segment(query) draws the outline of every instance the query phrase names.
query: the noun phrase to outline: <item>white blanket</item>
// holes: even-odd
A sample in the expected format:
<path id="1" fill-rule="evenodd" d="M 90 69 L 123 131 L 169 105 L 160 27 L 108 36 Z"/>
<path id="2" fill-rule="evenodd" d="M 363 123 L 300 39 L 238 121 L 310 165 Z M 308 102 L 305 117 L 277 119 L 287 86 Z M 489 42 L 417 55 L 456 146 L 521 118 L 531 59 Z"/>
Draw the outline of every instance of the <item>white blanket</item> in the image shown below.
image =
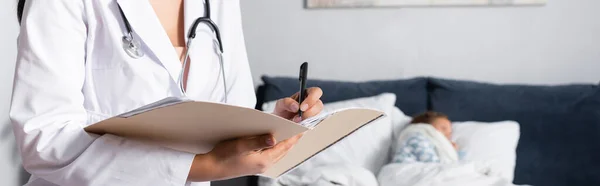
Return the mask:
<path id="1" fill-rule="evenodd" d="M 502 177 L 488 175 L 489 167 L 486 165 L 475 163 L 453 163 L 449 164 L 435 163 L 410 163 L 406 164 L 391 164 L 384 166 L 379 175 L 378 179 L 380 186 L 513 186 L 512 182 Z"/>

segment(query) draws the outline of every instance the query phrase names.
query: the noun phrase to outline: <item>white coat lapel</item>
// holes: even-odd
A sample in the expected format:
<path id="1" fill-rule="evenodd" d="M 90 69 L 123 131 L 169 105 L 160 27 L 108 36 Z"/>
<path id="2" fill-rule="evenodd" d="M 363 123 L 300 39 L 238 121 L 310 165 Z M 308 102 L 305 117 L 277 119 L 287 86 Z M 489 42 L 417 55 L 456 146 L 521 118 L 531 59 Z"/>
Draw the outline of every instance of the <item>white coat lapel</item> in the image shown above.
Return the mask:
<path id="1" fill-rule="evenodd" d="M 206 88 L 211 87 L 220 82 L 216 79 L 219 77 L 220 68 L 215 51 L 217 45 L 213 43 L 216 41 L 213 31 L 205 23 L 200 23 L 196 31 L 196 37 L 192 42 L 190 50 L 190 73 L 188 74 L 187 91 L 189 93 L 194 93 L 204 97 L 209 96 L 212 92 Z M 194 22 L 197 18 L 205 16 L 205 5 L 203 0 L 184 0 L 184 12 L 185 30 L 189 32 Z M 210 4 L 213 6 L 212 13 L 212 18 L 216 19 L 217 12 L 215 4 Z M 186 33 L 187 36 L 190 33 Z"/>
<path id="2" fill-rule="evenodd" d="M 117 0 L 117 2 L 122 9 L 126 18 L 127 18 L 131 25 L 133 32 L 139 36 L 142 44 L 145 44 L 158 59 L 167 70 L 174 81 L 177 82 L 180 71 L 182 67 L 181 63 L 178 59 L 177 54 L 168 38 L 168 36 L 157 17 L 150 3 L 146 0 Z"/>

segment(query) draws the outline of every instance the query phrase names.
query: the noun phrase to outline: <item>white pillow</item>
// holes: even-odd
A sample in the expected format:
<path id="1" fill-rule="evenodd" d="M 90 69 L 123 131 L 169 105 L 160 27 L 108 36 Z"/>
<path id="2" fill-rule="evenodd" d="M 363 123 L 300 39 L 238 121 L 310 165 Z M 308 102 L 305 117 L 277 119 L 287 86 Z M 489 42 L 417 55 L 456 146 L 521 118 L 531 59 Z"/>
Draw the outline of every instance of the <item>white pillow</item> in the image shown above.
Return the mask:
<path id="1" fill-rule="evenodd" d="M 376 175 L 381 167 L 389 162 L 389 154 L 392 138 L 392 128 L 391 119 L 392 111 L 396 98 L 395 94 L 389 93 L 385 93 L 380 95 L 371 97 L 361 98 L 325 104 L 323 112 L 329 112 L 345 108 L 354 107 L 367 108 L 379 110 L 385 112 L 387 116 L 365 126 L 323 151 L 304 163 L 289 174 L 294 174 L 301 176 L 308 171 L 318 166 L 335 163 L 337 164 L 346 163 L 363 167 L 371 171 Z M 264 112 L 272 112 L 276 102 L 268 102 L 263 107 Z"/>
<path id="2" fill-rule="evenodd" d="M 453 132 L 452 137 L 461 150 L 465 152 L 464 160 L 466 161 L 483 162 L 491 166 L 491 174 L 503 177 L 509 180 L 513 180 L 516 161 L 516 150 L 520 135 L 520 127 L 518 123 L 513 121 L 504 121 L 500 122 L 487 123 L 481 122 L 453 122 Z"/>

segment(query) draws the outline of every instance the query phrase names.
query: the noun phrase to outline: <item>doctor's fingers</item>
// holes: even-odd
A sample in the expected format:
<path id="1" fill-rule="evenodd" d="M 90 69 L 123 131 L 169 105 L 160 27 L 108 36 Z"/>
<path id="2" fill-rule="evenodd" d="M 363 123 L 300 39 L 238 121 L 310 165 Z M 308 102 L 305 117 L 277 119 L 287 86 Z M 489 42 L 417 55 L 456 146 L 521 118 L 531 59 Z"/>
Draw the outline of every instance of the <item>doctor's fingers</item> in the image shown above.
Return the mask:
<path id="1" fill-rule="evenodd" d="M 322 89 L 317 87 L 314 87 L 307 89 L 307 96 L 301 104 L 300 102 L 300 109 L 304 112 L 305 112 L 315 105 L 319 103 L 320 101 L 321 96 L 322 98 L 323 93 Z"/>
<path id="2" fill-rule="evenodd" d="M 277 145 L 270 149 L 263 151 L 263 155 L 268 156 L 268 158 L 275 162 L 279 161 L 300 139 L 304 134 L 300 134 L 288 139 L 283 141 L 277 144 Z"/>
<path id="3" fill-rule="evenodd" d="M 290 112 L 291 113 L 297 113 L 300 107 L 299 103 L 296 100 L 292 98 L 284 98 L 277 101 L 276 109 L 277 108 L 282 108 L 286 111 Z"/>
<path id="4" fill-rule="evenodd" d="M 285 156 L 286 156 L 293 146 L 297 144 L 298 140 L 299 141 L 303 134 L 299 134 L 297 139 L 293 142 L 291 146 L 288 146 L 288 147 L 285 151 L 281 153 L 277 156 L 274 159 L 273 157 L 273 162 L 275 163 L 279 161 Z"/>
<path id="5" fill-rule="evenodd" d="M 323 110 L 324 106 L 323 102 L 320 100 L 318 100 L 316 104 L 312 105 L 308 110 L 304 111 L 304 112 L 301 119 L 304 119 L 312 117 L 319 114 Z"/>
<path id="6" fill-rule="evenodd" d="M 276 144 L 276 141 L 273 135 L 267 134 L 269 135 L 256 136 L 258 137 L 243 138 L 236 140 L 234 145 L 235 151 L 239 153 L 243 153 L 250 152 L 272 147 Z"/>

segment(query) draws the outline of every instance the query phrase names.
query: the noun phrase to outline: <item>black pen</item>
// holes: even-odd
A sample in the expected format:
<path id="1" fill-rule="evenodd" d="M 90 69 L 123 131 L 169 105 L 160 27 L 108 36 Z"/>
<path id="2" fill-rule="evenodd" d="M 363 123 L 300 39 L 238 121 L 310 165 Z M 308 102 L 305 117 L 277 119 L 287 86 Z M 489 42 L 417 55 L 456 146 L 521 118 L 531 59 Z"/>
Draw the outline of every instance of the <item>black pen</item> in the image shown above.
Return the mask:
<path id="1" fill-rule="evenodd" d="M 298 99 L 299 106 L 298 113 L 299 117 L 302 118 L 302 110 L 300 109 L 301 107 L 302 102 L 304 101 L 307 95 L 306 88 L 307 77 L 308 71 L 308 64 L 309 63 L 305 62 L 301 65 L 300 69 L 299 78 L 300 89 Z"/>

